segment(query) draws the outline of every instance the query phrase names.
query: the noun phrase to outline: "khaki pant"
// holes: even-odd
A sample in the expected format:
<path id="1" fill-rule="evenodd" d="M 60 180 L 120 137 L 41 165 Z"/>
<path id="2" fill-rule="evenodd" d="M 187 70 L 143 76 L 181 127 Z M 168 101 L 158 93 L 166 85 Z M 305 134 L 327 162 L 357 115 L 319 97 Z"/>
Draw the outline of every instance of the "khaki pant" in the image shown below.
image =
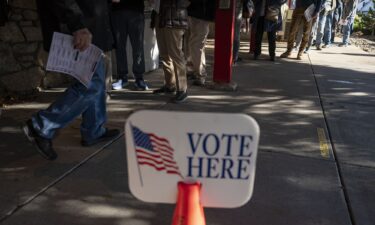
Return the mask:
<path id="1" fill-rule="evenodd" d="M 205 47 L 207 38 L 209 31 L 209 26 L 210 22 L 192 17 L 188 17 L 189 25 L 188 35 L 184 38 L 187 38 L 186 47 L 187 51 L 186 52 L 186 57 L 188 62 L 187 65 L 187 72 L 191 72 L 199 78 L 203 78 L 207 77 L 206 66 Z"/>
<path id="2" fill-rule="evenodd" d="M 289 35 L 288 40 L 287 51 L 290 52 L 292 51 L 293 47 L 298 31 L 298 29 L 302 22 L 303 30 L 303 35 L 301 44 L 299 50 L 299 52 L 303 52 L 308 42 L 310 33 L 311 31 L 311 27 L 312 23 L 307 21 L 304 15 L 304 13 L 306 9 L 302 8 L 298 8 L 293 11 L 291 26 Z"/>
<path id="3" fill-rule="evenodd" d="M 170 88 L 176 87 L 178 91 L 187 91 L 187 86 L 186 69 L 184 55 L 182 50 L 183 42 L 184 29 L 168 28 L 160 28 L 156 27 L 156 36 L 159 49 L 160 59 L 162 63 L 165 77 L 165 85 Z"/>

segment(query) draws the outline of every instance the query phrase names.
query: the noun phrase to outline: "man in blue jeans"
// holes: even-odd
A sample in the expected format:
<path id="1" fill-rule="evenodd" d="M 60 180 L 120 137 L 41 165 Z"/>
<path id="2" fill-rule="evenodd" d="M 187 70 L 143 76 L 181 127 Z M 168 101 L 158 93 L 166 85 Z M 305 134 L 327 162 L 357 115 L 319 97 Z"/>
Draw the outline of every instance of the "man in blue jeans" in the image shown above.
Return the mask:
<path id="1" fill-rule="evenodd" d="M 132 70 L 135 78 L 135 82 L 134 84 L 137 90 L 148 90 L 148 87 L 143 78 L 143 75 L 145 71 L 144 46 L 144 25 L 145 21 L 144 14 L 144 0 L 118 0 L 112 4 L 111 19 L 113 31 L 115 39 L 116 49 L 117 71 L 117 81 L 111 85 L 114 90 L 120 90 L 128 85 L 128 70 L 127 49 L 126 49 L 128 37 L 132 48 L 132 59 L 133 57 Z"/>
<path id="2" fill-rule="evenodd" d="M 322 50 L 322 48 L 326 48 L 330 47 L 331 43 L 332 24 L 333 20 L 333 14 L 336 7 L 336 0 L 325 0 L 325 1 L 322 6 L 323 8 L 319 16 L 317 32 L 316 41 L 316 46 L 317 50 Z M 322 43 L 323 41 L 324 45 L 322 47 Z"/>
<path id="3" fill-rule="evenodd" d="M 344 2 L 344 8 L 342 17 L 343 31 L 342 29 L 343 35 L 343 42 L 338 46 L 342 47 L 346 47 L 349 45 L 350 39 L 351 29 L 353 25 L 355 16 L 356 14 L 358 4 L 358 0 L 346 0 L 348 1 Z"/>
<path id="4" fill-rule="evenodd" d="M 47 109 L 39 111 L 29 119 L 23 127 L 23 130 L 26 136 L 35 146 L 37 151 L 44 157 L 49 160 L 53 160 L 58 157 L 52 146 L 52 142 L 57 130 L 66 126 L 76 118 L 82 114 L 81 132 L 82 138 L 81 144 L 84 146 L 90 146 L 98 143 L 102 141 L 106 141 L 118 136 L 120 132 L 118 129 L 109 130 L 103 126 L 106 121 L 105 78 L 105 70 L 102 58 L 87 88 L 78 81 L 66 90 L 63 95 L 50 105 Z M 53 31 L 57 31 L 60 23 L 65 23 L 73 35 L 73 44 L 76 49 L 83 51 L 92 43 L 99 47 L 104 51 L 110 50 L 113 42 L 110 28 L 108 12 L 108 0 L 56 0 L 52 1 L 48 0 L 38 0 L 37 3 L 41 18 L 42 30 L 45 43 L 44 46 L 48 51 L 51 40 Z"/>

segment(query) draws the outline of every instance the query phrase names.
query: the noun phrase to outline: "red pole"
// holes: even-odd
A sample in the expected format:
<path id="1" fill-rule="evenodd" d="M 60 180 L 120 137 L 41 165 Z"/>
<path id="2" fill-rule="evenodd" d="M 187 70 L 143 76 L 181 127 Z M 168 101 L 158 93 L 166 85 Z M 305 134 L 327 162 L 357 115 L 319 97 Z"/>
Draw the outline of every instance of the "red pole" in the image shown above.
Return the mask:
<path id="1" fill-rule="evenodd" d="M 213 81 L 217 83 L 230 83 L 232 78 L 232 68 L 233 48 L 234 28 L 235 6 L 236 0 L 217 0 L 217 6 L 215 24 L 215 39 L 214 60 Z"/>

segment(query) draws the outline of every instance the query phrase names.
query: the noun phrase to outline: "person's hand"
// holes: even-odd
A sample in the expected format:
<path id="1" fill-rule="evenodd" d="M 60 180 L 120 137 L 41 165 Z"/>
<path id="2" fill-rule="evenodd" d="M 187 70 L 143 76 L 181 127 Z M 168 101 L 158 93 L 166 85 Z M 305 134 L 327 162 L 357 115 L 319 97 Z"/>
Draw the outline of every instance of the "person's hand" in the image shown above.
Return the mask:
<path id="1" fill-rule="evenodd" d="M 91 43 L 92 39 L 92 35 L 90 31 L 86 28 L 85 28 L 78 30 L 73 33 L 73 42 L 74 48 L 79 50 L 82 51 L 86 50 L 89 46 Z"/>

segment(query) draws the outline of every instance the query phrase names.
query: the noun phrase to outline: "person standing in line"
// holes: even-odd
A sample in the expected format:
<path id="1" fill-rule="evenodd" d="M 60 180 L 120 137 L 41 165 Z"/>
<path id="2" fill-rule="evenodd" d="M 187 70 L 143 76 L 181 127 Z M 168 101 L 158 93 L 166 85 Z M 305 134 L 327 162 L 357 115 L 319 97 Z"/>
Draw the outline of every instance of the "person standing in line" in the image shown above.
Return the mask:
<path id="1" fill-rule="evenodd" d="M 117 81 L 111 85 L 114 90 L 120 90 L 128 85 L 128 75 L 127 44 L 128 36 L 132 49 L 132 58 L 133 56 L 132 70 L 135 78 L 135 82 L 134 84 L 137 90 L 148 90 L 148 87 L 144 80 L 143 76 L 145 71 L 144 46 L 144 25 L 145 21 L 144 14 L 144 0 L 114 0 L 117 2 L 112 4 L 111 17 L 112 26 L 115 39 L 117 70 Z"/>
<path id="2" fill-rule="evenodd" d="M 185 0 L 159 0 L 161 1 L 154 0 L 154 11 L 151 24 L 155 26 L 156 36 L 159 49 L 160 59 L 163 66 L 165 81 L 163 86 L 153 91 L 154 94 L 171 94 L 176 93 L 174 98 L 172 100 L 176 103 L 180 103 L 186 100 L 188 96 L 187 91 L 187 81 L 186 68 L 183 50 L 183 36 L 188 27 L 188 23 L 187 6 L 189 5 L 189 1 Z"/>
<path id="3" fill-rule="evenodd" d="M 338 28 L 338 26 L 342 16 L 343 6 L 342 0 L 337 0 L 337 3 L 336 8 L 333 14 L 333 18 L 331 36 L 331 43 L 334 43 L 335 41 L 336 32 Z"/>
<path id="4" fill-rule="evenodd" d="M 314 18 L 316 18 L 318 14 L 320 7 L 321 3 L 321 0 L 297 0 L 296 3 L 296 7 L 293 12 L 291 25 L 289 34 L 288 38 L 287 51 L 280 55 L 280 58 L 286 58 L 290 56 L 292 51 L 293 47 L 300 24 L 301 22 L 303 25 L 303 36 L 302 41 L 300 45 L 299 50 L 297 55 L 297 59 L 300 60 L 302 59 L 302 56 L 307 44 L 311 30 L 312 21 L 307 21 L 304 14 L 306 10 L 311 4 L 315 4 L 315 9 L 312 16 Z"/>
<path id="5" fill-rule="evenodd" d="M 326 48 L 330 47 L 331 41 L 332 24 L 333 18 L 333 14 L 336 7 L 336 0 L 325 0 L 324 4 L 323 5 L 323 9 L 320 13 L 319 18 L 317 31 L 316 42 L 316 49 L 318 50 L 322 50 L 322 48 Z M 322 42 L 324 42 L 324 44 L 322 47 Z"/>
<path id="6" fill-rule="evenodd" d="M 200 86 L 204 85 L 207 77 L 206 66 L 205 48 L 207 37 L 209 33 L 209 25 L 214 22 L 215 16 L 215 10 L 216 0 L 190 0 L 190 4 L 188 7 L 188 31 L 189 35 L 186 36 L 187 39 L 185 48 L 189 48 L 186 52 L 188 77 L 191 77 L 193 80 L 193 84 Z"/>
<path id="7" fill-rule="evenodd" d="M 108 129 L 104 127 L 106 120 L 106 103 L 105 80 L 105 71 L 103 59 L 101 59 L 93 75 L 92 79 L 87 87 L 77 81 L 65 91 L 62 95 L 45 110 L 40 110 L 28 120 L 22 128 L 25 135 L 29 141 L 33 143 L 39 153 L 48 160 L 53 160 L 57 158 L 57 153 L 53 150 L 52 140 L 58 130 L 66 126 L 79 116 L 82 115 L 82 120 L 80 129 L 82 138 L 81 144 L 84 146 L 90 146 L 101 142 L 110 140 L 118 136 L 121 132 L 117 129 Z M 45 49 L 49 50 L 52 38 L 53 32 L 58 31 L 61 23 L 66 24 L 73 36 L 73 46 L 80 51 L 84 51 L 92 43 L 99 47 L 102 51 L 109 51 L 112 47 L 113 41 L 110 26 L 108 6 L 108 1 L 106 0 L 38 0 L 37 4 L 40 15 Z"/>
<path id="8" fill-rule="evenodd" d="M 262 40 L 264 31 L 267 32 L 269 48 L 269 55 L 271 61 L 275 61 L 276 39 L 276 32 L 282 30 L 282 24 L 281 7 L 287 0 L 258 0 L 255 4 L 255 15 L 256 19 L 255 20 L 257 25 L 256 42 L 256 46 L 254 54 L 254 60 L 257 60 L 261 54 Z M 271 16 L 270 13 L 275 14 Z"/>
<path id="9" fill-rule="evenodd" d="M 358 0 L 347 0 L 344 5 L 343 13 L 342 18 L 341 24 L 343 24 L 342 33 L 343 31 L 343 36 L 342 43 L 338 45 L 340 46 L 338 47 L 346 47 L 349 45 L 350 41 L 350 37 L 351 31 L 356 13 L 358 5 Z"/>

